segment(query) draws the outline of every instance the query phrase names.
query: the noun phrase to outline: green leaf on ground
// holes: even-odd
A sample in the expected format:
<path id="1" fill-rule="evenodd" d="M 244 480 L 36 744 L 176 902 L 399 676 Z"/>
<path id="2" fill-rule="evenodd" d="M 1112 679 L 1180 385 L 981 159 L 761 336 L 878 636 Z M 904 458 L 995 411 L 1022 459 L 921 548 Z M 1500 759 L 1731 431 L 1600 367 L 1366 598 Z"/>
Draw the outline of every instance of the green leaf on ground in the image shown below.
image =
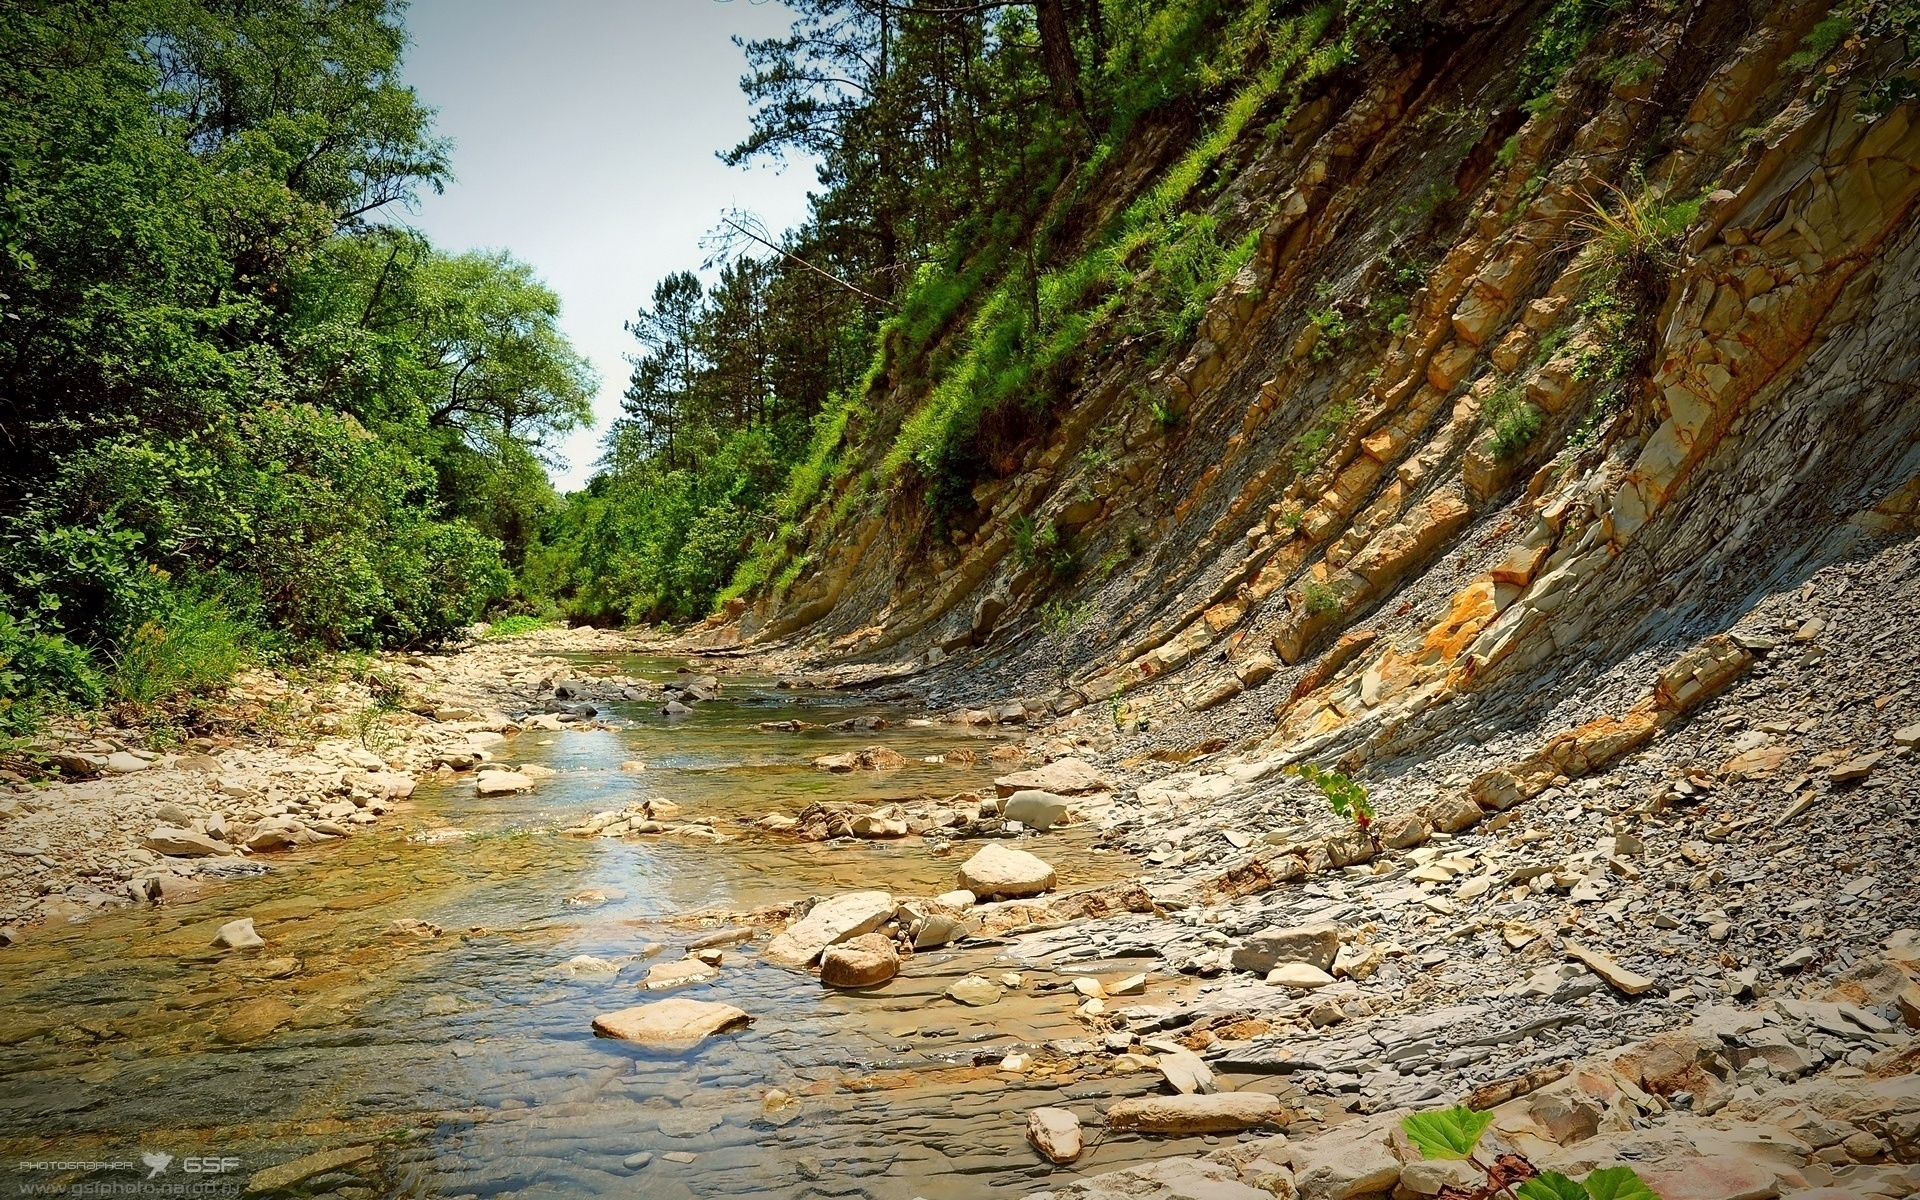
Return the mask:
<path id="1" fill-rule="evenodd" d="M 1480 1137 L 1493 1120 L 1492 1112 L 1479 1112 L 1466 1107 L 1456 1107 L 1434 1112 L 1412 1114 L 1402 1119 L 1402 1127 L 1408 1137 L 1420 1150 L 1425 1158 L 1460 1160 L 1470 1156 Z"/>
<path id="2" fill-rule="evenodd" d="M 1580 1183 L 1561 1173 L 1549 1170 L 1520 1184 L 1515 1192 L 1519 1200 L 1589 1200 L 1587 1191 Z"/>
<path id="3" fill-rule="evenodd" d="M 1638 1176 L 1630 1167 L 1616 1166 L 1593 1171 L 1584 1181 L 1585 1190 L 1592 1200 L 1659 1200 L 1655 1193 Z"/>

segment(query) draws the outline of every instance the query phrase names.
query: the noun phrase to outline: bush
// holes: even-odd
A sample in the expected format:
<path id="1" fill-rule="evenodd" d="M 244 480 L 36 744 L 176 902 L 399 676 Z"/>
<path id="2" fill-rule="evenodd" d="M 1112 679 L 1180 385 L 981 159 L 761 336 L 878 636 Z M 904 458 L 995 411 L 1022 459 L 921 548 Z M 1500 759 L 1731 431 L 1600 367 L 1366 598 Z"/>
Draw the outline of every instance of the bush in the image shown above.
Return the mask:
<path id="1" fill-rule="evenodd" d="M 1491 433 L 1487 449 L 1495 459 L 1503 462 L 1514 458 L 1526 449 L 1544 425 L 1545 412 L 1526 400 L 1517 388 L 1500 388 L 1487 399 L 1484 415 Z"/>
<path id="2" fill-rule="evenodd" d="M 223 687 L 238 669 L 251 631 L 235 620 L 218 600 L 181 600 L 167 613 L 146 621 L 133 631 L 113 658 L 107 685 L 112 696 L 121 703 L 143 706 Z"/>
<path id="3" fill-rule="evenodd" d="M 44 633 L 4 612 L 0 612 L 0 732 L 19 734 L 33 731 L 49 712 L 65 708 L 89 708 L 99 704 L 104 695 L 103 684 L 87 650 L 58 635 Z"/>

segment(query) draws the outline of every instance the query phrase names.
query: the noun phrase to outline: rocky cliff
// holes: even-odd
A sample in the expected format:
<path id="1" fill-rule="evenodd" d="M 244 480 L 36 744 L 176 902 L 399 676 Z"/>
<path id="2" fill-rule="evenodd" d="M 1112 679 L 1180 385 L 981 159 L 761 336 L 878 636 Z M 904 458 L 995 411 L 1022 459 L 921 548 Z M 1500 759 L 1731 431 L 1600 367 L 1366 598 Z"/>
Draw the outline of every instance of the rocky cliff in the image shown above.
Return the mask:
<path id="1" fill-rule="evenodd" d="M 935 518 L 911 486 L 860 494 L 962 331 L 955 327 L 918 362 L 890 360 L 867 396 L 871 420 L 850 432 L 841 473 L 799 528 L 798 568 L 708 625 L 699 640 L 912 670 L 940 697 L 1015 693 L 1065 713 L 1089 708 L 1178 740 L 1199 711 L 1286 758 L 1366 764 L 1434 752 L 1490 726 L 1538 723 L 1608 673 L 1630 672 L 1654 691 L 1634 707 L 1589 718 L 1474 788 L 1527 796 L 1630 750 L 1745 669 L 1752 653 L 1723 632 L 1767 596 L 1915 530 L 1920 510 L 1920 135 L 1902 40 L 1808 0 L 1704 0 L 1617 10 L 1546 91 L 1521 104 L 1518 79 L 1542 6 L 1488 2 L 1451 7 L 1420 38 L 1318 79 L 1267 123 L 1247 121 L 1204 208 L 1231 241 L 1257 231 L 1246 265 L 1210 303 L 1191 343 L 1157 359 L 1122 329 L 1077 365 L 1065 401 L 1000 444 L 967 501 Z M 1098 185 L 1076 193 L 1088 226 L 1165 172 L 1194 132 L 1162 123 L 1134 135 Z"/>

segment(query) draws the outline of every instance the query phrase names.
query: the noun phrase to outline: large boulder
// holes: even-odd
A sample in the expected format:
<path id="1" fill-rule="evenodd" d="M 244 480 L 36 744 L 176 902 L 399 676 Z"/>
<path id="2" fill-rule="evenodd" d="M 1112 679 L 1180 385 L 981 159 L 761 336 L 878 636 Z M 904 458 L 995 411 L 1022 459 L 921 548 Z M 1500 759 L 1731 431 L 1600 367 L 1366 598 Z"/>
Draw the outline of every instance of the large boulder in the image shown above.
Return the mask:
<path id="1" fill-rule="evenodd" d="M 1082 759 L 1064 758 L 1040 767 L 997 778 L 994 782 L 998 796 L 1009 797 L 1022 790 L 1035 790 L 1064 795 L 1075 795 L 1107 790 L 1110 785 L 1098 771 Z"/>
<path id="2" fill-rule="evenodd" d="M 144 848 L 159 854 L 176 857 L 199 857 L 232 854 L 233 847 L 208 835 L 177 826 L 156 825 L 143 840 Z"/>
<path id="3" fill-rule="evenodd" d="M 1113 1129 L 1179 1135 L 1236 1132 L 1280 1121 L 1287 1110 L 1281 1100 L 1275 1095 L 1254 1091 L 1169 1096 L 1149 1095 L 1120 1100 L 1106 1111 L 1106 1124 Z"/>
<path id="4" fill-rule="evenodd" d="M 1330 971 L 1340 948 L 1340 927 L 1327 921 L 1292 927 L 1271 927 L 1248 936 L 1240 947 L 1233 951 L 1231 962 L 1234 969 L 1264 974 L 1281 964 L 1304 963 L 1323 971 Z"/>
<path id="5" fill-rule="evenodd" d="M 534 786 L 534 780 L 525 774 L 516 771 L 494 770 L 481 772 L 477 777 L 475 785 L 476 794 L 481 796 L 504 795 L 531 790 Z"/>
<path id="6" fill-rule="evenodd" d="M 821 956 L 821 982 L 832 987 L 854 989 L 873 987 L 892 979 L 899 969 L 899 958 L 893 942 L 882 934 L 868 933 L 825 948 Z"/>
<path id="7" fill-rule="evenodd" d="M 897 907 L 893 897 L 885 891 L 867 891 L 840 895 L 816 904 L 802 919 L 769 941 L 762 955 L 769 960 L 783 965 L 799 967 L 811 964 L 826 947 L 875 930 L 892 917 Z"/>
<path id="8" fill-rule="evenodd" d="M 592 1025 L 596 1035 L 630 1041 L 655 1049 L 672 1050 L 689 1049 L 717 1033 L 746 1026 L 752 1018 L 744 1011 L 727 1004 L 679 998 L 663 1000 L 631 1007 L 594 1017 Z"/>
<path id="9" fill-rule="evenodd" d="M 246 833 L 244 842 L 248 849 L 256 852 L 281 850 L 322 840 L 323 835 L 314 831 L 297 819 L 284 814 L 265 818 L 253 825 Z"/>
<path id="10" fill-rule="evenodd" d="M 981 900 L 1035 896 L 1053 887 L 1056 880 L 1055 870 L 1036 856 L 991 842 L 963 864 L 958 872 L 958 886 L 971 892 Z"/>

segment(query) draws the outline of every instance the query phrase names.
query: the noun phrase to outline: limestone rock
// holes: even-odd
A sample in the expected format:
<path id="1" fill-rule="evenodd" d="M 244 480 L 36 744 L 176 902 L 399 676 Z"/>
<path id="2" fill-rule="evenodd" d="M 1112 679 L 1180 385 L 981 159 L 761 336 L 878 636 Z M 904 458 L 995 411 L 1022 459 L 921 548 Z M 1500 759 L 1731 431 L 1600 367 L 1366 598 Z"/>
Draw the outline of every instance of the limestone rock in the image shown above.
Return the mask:
<path id="1" fill-rule="evenodd" d="M 1339 952 L 1341 942 L 1339 926 L 1328 922 L 1317 922 L 1295 927 L 1272 927 L 1249 935 L 1241 946 L 1232 953 L 1231 963 L 1234 969 L 1264 974 L 1281 964 L 1302 963 L 1310 965 L 1322 972 L 1330 971 Z"/>
<path id="2" fill-rule="evenodd" d="M 892 941 L 879 933 L 868 933 L 829 947 L 823 951 L 821 958 L 821 982 L 832 987 L 856 989 L 876 986 L 892 978 L 898 971 L 899 957 Z"/>
<path id="3" fill-rule="evenodd" d="M 827 946 L 873 931 L 893 916 L 897 906 L 891 894 L 883 891 L 866 891 L 840 895 L 817 904 L 806 916 L 770 941 L 762 954 L 770 961 L 789 966 L 805 966 L 813 962 Z"/>
<path id="4" fill-rule="evenodd" d="M 1246 1091 L 1170 1096 L 1149 1095 L 1121 1100 L 1106 1111 L 1106 1124 L 1113 1129 L 1179 1135 L 1236 1132 L 1279 1121 L 1285 1113 L 1285 1106 L 1278 1097 L 1262 1092 Z"/>
<path id="5" fill-rule="evenodd" d="M 1391 1192 L 1401 1178 L 1401 1163 L 1393 1149 L 1387 1132 L 1377 1121 L 1368 1121 L 1289 1147 L 1299 1200 L 1342 1200 Z"/>
<path id="6" fill-rule="evenodd" d="M 1079 1158 L 1084 1148 L 1080 1119 L 1068 1109 L 1054 1107 L 1038 1107 L 1028 1111 L 1026 1136 L 1031 1144 L 1050 1161 L 1057 1164 L 1071 1163 Z"/>
<path id="7" fill-rule="evenodd" d="M 996 1003 L 1003 994 L 1003 987 L 994 981 L 979 975 L 964 976 L 948 988 L 945 994 L 948 998 L 970 1007 L 982 1007 Z"/>
<path id="8" fill-rule="evenodd" d="M 652 964 L 642 984 L 646 990 L 665 990 L 709 981 L 717 976 L 718 972 L 710 965 L 697 958 L 687 958 L 678 961 Z"/>
<path id="9" fill-rule="evenodd" d="M 1301 990 L 1312 990 L 1327 986 L 1336 981 L 1331 974 L 1309 963 L 1284 963 L 1265 973 L 1265 981 L 1270 984 Z"/>
<path id="10" fill-rule="evenodd" d="M 1069 796 L 1105 790 L 1110 786 L 1096 769 L 1081 759 L 1064 758 L 1040 767 L 997 778 L 994 782 L 997 793 L 1003 797 L 1010 797 L 1019 791 L 1034 790 Z"/>
<path id="11" fill-rule="evenodd" d="M 230 854 L 234 850 L 228 844 L 189 829 L 166 825 L 157 825 L 149 832 L 143 841 L 145 848 L 155 853 L 176 857 L 199 857 Z"/>
<path id="12" fill-rule="evenodd" d="M 591 1024 L 597 1035 L 635 1042 L 651 1048 L 667 1050 L 689 1049 L 715 1034 L 747 1025 L 753 1019 L 741 1009 L 723 1003 L 675 998 L 635 1006 L 596 1016 Z"/>
<path id="13" fill-rule="evenodd" d="M 1001 814 L 1006 820 L 1018 822 L 1035 830 L 1046 831 L 1066 816 L 1069 806 L 1066 798 L 1049 792 L 1033 789 L 1027 789 L 1013 793 L 1007 800 Z"/>
<path id="14" fill-rule="evenodd" d="M 235 949 L 257 948 L 266 945 L 265 940 L 255 931 L 253 918 L 242 918 L 225 923 L 219 928 L 213 944 L 222 948 Z"/>
<path id="15" fill-rule="evenodd" d="M 486 796 L 511 794 L 531 790 L 534 786 L 534 780 L 521 772 L 500 770 L 482 772 L 476 777 L 475 789 L 477 795 Z"/>
<path id="16" fill-rule="evenodd" d="M 1055 885 L 1056 877 L 1053 867 L 1031 854 L 990 842 L 963 864 L 958 873 L 958 886 L 971 892 L 981 900 L 1031 897 L 1046 891 Z"/>
<path id="17" fill-rule="evenodd" d="M 372 1159 L 377 1154 L 377 1145 L 366 1144 L 319 1151 L 255 1173 L 250 1179 L 246 1191 L 249 1196 L 282 1192 L 306 1180 L 320 1175 L 339 1171 L 347 1167 Z"/>

